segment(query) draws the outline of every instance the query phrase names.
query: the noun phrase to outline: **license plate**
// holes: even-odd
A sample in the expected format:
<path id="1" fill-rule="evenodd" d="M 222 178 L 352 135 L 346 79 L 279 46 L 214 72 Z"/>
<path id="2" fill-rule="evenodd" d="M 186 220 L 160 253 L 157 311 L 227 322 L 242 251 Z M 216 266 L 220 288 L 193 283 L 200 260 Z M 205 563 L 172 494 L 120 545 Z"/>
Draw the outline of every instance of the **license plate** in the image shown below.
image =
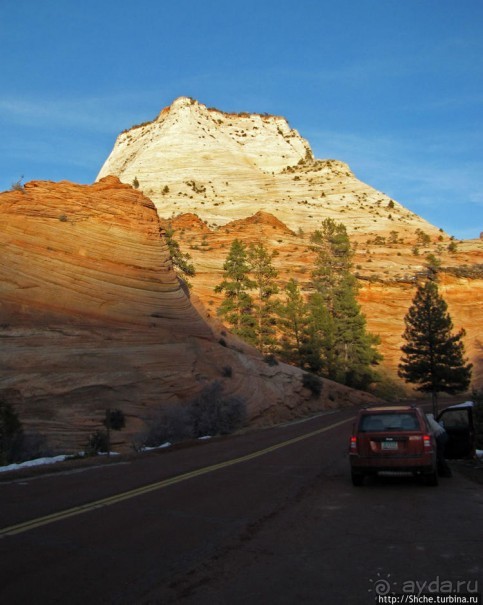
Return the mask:
<path id="1" fill-rule="evenodd" d="M 385 441 L 381 442 L 381 449 L 386 450 L 397 450 L 398 448 L 398 443 L 394 441 Z"/>

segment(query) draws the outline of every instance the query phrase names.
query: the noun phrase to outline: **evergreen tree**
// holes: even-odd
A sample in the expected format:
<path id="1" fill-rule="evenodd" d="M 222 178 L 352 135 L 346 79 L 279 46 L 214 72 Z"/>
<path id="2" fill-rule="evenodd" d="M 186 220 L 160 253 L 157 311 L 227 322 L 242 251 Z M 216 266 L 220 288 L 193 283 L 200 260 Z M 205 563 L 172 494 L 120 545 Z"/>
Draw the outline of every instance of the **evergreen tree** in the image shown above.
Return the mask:
<path id="1" fill-rule="evenodd" d="M 334 296 L 341 281 L 351 270 L 351 261 L 353 254 L 348 236 L 344 225 L 335 223 L 334 219 L 325 219 L 322 224 L 321 229 L 314 232 L 311 237 L 311 249 L 317 254 L 312 275 L 312 286 L 324 299 L 327 306 L 332 309 L 334 305 Z"/>
<path id="2" fill-rule="evenodd" d="M 188 277 L 193 277 L 196 273 L 195 267 L 191 262 L 191 255 L 188 253 L 183 253 L 180 248 L 179 244 L 174 237 L 175 230 L 169 225 L 165 230 L 164 234 L 174 268 L 179 277 L 190 287 L 191 287 Z"/>
<path id="3" fill-rule="evenodd" d="M 279 253 L 275 252 L 269 253 L 265 246 L 261 243 L 250 244 L 248 251 L 248 262 L 255 292 L 253 311 L 255 323 L 254 327 L 256 338 L 256 345 L 262 353 L 265 353 L 273 347 L 275 343 L 275 319 L 274 315 L 276 304 L 273 297 L 278 292 L 278 288 L 275 282 L 278 274 L 272 262 L 274 258 Z"/>
<path id="4" fill-rule="evenodd" d="M 406 328 L 403 337 L 406 342 L 401 349 L 403 353 L 399 367 L 399 376 L 409 383 L 417 384 L 416 390 L 432 394 L 434 414 L 437 414 L 437 397 L 440 392 L 453 394 L 467 390 L 471 380 L 471 364 L 466 363 L 464 345 L 462 340 L 465 334 L 463 329 L 452 335 L 453 325 L 450 315 L 447 310 L 447 304 L 439 293 L 437 282 L 428 279 L 418 287 L 411 306 L 405 317 Z"/>
<path id="5" fill-rule="evenodd" d="M 236 238 L 232 244 L 223 267 L 224 268 L 223 281 L 215 289 L 216 293 L 224 292 L 224 298 L 217 312 L 232 326 L 234 332 L 249 342 L 256 343 L 256 337 L 253 312 L 253 300 L 248 292 L 256 286 L 249 276 L 250 266 L 248 262 L 247 251 L 245 244 Z"/>
<path id="6" fill-rule="evenodd" d="M 337 364 L 335 341 L 335 318 L 332 311 L 327 304 L 326 297 L 318 291 L 310 295 L 308 303 L 308 322 L 307 339 L 303 349 L 305 361 L 309 370 L 316 374 L 320 374 L 324 376 L 335 380 Z"/>
<path id="7" fill-rule="evenodd" d="M 373 368 L 382 358 L 375 347 L 380 341 L 379 337 L 366 332 L 366 320 L 356 299 L 357 289 L 357 283 L 355 277 L 348 272 L 342 279 L 336 292 L 334 309 L 335 329 L 335 350 L 336 364 L 334 375 L 336 380 L 354 388 L 367 389 L 376 378 Z"/>
<path id="8" fill-rule="evenodd" d="M 353 251 L 344 225 L 335 223 L 332 219 L 326 219 L 322 224 L 321 230 L 315 232 L 311 238 L 312 248 L 316 253 L 314 268 L 312 272 L 312 285 L 314 292 L 309 298 L 310 316 L 310 367 L 313 372 L 317 372 L 329 378 L 357 388 L 367 388 L 376 378 L 373 368 L 381 358 L 375 347 L 379 339 L 367 333 L 365 319 L 356 298 L 357 292 L 357 281 L 351 272 Z"/>
<path id="9" fill-rule="evenodd" d="M 279 353 L 284 360 L 290 363 L 294 363 L 302 368 L 306 365 L 308 328 L 308 307 L 301 293 L 298 282 L 294 279 L 290 279 L 283 291 L 284 296 L 277 307 L 278 320 L 278 324 L 281 334 L 281 340 Z"/>

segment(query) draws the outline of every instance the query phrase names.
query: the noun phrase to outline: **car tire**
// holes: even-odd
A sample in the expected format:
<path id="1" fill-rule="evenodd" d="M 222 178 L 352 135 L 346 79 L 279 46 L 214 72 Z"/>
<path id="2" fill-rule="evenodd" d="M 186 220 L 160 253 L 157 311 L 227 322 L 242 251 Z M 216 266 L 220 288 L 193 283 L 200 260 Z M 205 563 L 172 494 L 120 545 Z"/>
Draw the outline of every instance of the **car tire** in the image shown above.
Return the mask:
<path id="1" fill-rule="evenodd" d="M 364 474 L 363 474 L 359 472 L 351 471 L 351 477 L 353 486 L 354 486 L 358 487 L 363 486 L 364 482 Z"/>

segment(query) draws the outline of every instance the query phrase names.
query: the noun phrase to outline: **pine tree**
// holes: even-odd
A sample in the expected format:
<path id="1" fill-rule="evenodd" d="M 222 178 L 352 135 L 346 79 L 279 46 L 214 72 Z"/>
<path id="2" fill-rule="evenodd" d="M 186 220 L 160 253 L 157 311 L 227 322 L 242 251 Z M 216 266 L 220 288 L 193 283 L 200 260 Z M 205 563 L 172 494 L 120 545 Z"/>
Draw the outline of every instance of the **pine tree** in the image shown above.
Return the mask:
<path id="1" fill-rule="evenodd" d="M 191 287 L 188 277 L 193 277 L 196 273 L 195 267 L 191 262 L 191 255 L 188 253 L 183 253 L 180 248 L 179 244 L 174 237 L 175 230 L 169 225 L 165 230 L 164 234 L 174 268 L 179 277 L 190 287 Z"/>
<path id="2" fill-rule="evenodd" d="M 318 291 L 310 295 L 308 303 L 308 323 L 307 338 L 303 350 L 306 363 L 309 370 L 316 374 L 320 374 L 328 378 L 335 379 L 337 364 L 335 341 L 335 320 L 332 309 L 327 305 L 327 301 L 325 296 Z"/>
<path id="3" fill-rule="evenodd" d="M 234 332 L 249 342 L 256 343 L 256 337 L 253 312 L 253 300 L 248 291 L 254 288 L 254 282 L 249 278 L 250 266 L 248 262 L 247 251 L 245 244 L 236 238 L 232 244 L 223 267 L 224 268 L 223 281 L 214 290 L 218 293 L 224 292 L 224 298 L 218 310 L 218 314 L 224 318 L 232 327 Z"/>
<path id="4" fill-rule="evenodd" d="M 325 219 L 322 224 L 321 229 L 314 232 L 311 237 L 311 249 L 317 254 L 312 275 L 312 285 L 319 294 L 323 296 L 328 307 L 332 309 L 334 302 L 334 294 L 343 276 L 349 273 L 353 254 L 345 227 L 342 223 L 337 224 L 333 219 Z"/>
<path id="5" fill-rule="evenodd" d="M 277 323 L 281 333 L 281 340 L 279 353 L 284 360 L 290 363 L 294 363 L 302 368 L 306 367 L 306 362 L 308 326 L 308 308 L 300 290 L 298 282 L 294 279 L 290 279 L 283 291 L 284 296 L 277 307 L 278 321 Z"/>
<path id="6" fill-rule="evenodd" d="M 418 287 L 410 308 L 405 317 L 406 328 L 403 337 L 406 342 L 401 349 L 404 354 L 399 365 L 399 376 L 409 383 L 417 384 L 416 390 L 432 394 L 434 414 L 437 414 L 437 399 L 440 392 L 453 394 L 467 390 L 471 380 L 471 366 L 465 358 L 464 344 L 462 340 L 465 334 L 463 329 L 452 335 L 453 324 L 445 301 L 439 293 L 438 286 L 435 281 L 428 279 Z"/>
<path id="7" fill-rule="evenodd" d="M 311 238 L 312 248 L 316 253 L 314 268 L 312 272 L 312 286 L 314 291 L 309 300 L 311 312 L 309 348 L 311 369 L 329 378 L 357 388 L 367 388 L 376 378 L 373 368 L 381 358 L 375 347 L 379 339 L 367 333 L 365 319 L 356 298 L 357 292 L 357 281 L 351 273 L 353 253 L 348 235 L 344 225 L 335 223 L 332 219 L 326 219 L 322 224 L 321 230 L 315 232 Z"/>
<path id="8" fill-rule="evenodd" d="M 334 375 L 336 380 L 354 388 L 367 389 L 376 378 L 373 367 L 377 365 L 382 358 L 375 347 L 380 341 L 379 337 L 368 333 L 366 329 L 366 320 L 356 299 L 357 289 L 357 283 L 355 277 L 348 272 L 342 279 L 336 292 L 334 308 L 335 324 L 335 334 L 336 366 Z"/>
<path id="9" fill-rule="evenodd" d="M 273 259 L 279 254 L 276 252 L 269 253 L 265 246 L 261 243 L 250 244 L 247 257 L 254 288 L 255 292 L 253 311 L 255 323 L 254 327 L 256 336 L 256 345 L 261 352 L 265 353 L 272 349 L 275 343 L 275 316 L 274 318 L 276 304 L 273 297 L 278 291 L 278 287 L 275 282 L 278 274 L 273 264 Z"/>

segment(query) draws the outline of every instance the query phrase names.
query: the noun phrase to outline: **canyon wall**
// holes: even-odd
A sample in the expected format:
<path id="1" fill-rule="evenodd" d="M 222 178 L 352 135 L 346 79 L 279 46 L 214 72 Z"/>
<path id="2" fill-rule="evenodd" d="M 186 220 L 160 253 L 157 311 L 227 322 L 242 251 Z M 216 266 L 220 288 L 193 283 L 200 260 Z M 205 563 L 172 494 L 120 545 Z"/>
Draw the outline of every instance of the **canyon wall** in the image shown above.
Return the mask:
<path id="1" fill-rule="evenodd" d="M 193 290 L 215 317 L 220 300 L 213 288 L 222 280 L 223 262 L 233 239 L 238 238 L 248 243 L 262 241 L 279 253 L 276 262 L 281 285 L 291 277 L 297 278 L 304 287 L 308 284 L 312 257 L 309 249 L 310 235 L 327 217 L 344 224 L 355 248 L 354 268 L 360 283 L 359 299 L 370 330 L 380 336 L 384 371 L 396 381 L 405 315 L 411 303 L 417 279 L 424 274 L 427 254 L 433 254 L 441 260 L 443 270 L 440 275 L 442 293 L 446 300 L 456 329 L 466 328 L 465 348 L 474 366 L 474 387 L 483 385 L 482 335 L 483 331 L 483 240 L 459 242 L 383 193 L 360 181 L 341 160 L 315 158 L 308 142 L 281 117 L 262 114 L 234 114 L 207 107 L 193 99 L 182 97 L 163 110 L 155 120 L 131 128 L 120 134 L 99 175 L 116 174 L 123 182 L 136 184 L 153 201 L 164 224 L 172 224 L 183 251 L 191 254 L 198 272 L 193 280 Z"/>
<path id="2" fill-rule="evenodd" d="M 106 408 L 122 409 L 127 419 L 126 429 L 114 434 L 114 447 L 127 450 L 150 418 L 165 404 L 187 404 L 208 385 L 219 381 L 226 396 L 237 396 L 246 403 L 251 423 L 268 424 L 335 406 L 369 401 L 368 396 L 326 381 L 320 399 L 303 386 L 301 371 L 282 364 L 273 367 L 264 362 L 260 354 L 224 331 L 223 326 L 212 322 L 200 303 L 196 308 L 175 274 L 154 204 L 144 194 L 110 176 L 90 186 L 39 181 L 27 183 L 22 190 L 0 193 L 2 263 L 0 269 L 0 397 L 15 406 L 26 431 L 47 435 L 49 447 L 65 452 L 85 448 L 89 435 L 101 428 Z"/>

